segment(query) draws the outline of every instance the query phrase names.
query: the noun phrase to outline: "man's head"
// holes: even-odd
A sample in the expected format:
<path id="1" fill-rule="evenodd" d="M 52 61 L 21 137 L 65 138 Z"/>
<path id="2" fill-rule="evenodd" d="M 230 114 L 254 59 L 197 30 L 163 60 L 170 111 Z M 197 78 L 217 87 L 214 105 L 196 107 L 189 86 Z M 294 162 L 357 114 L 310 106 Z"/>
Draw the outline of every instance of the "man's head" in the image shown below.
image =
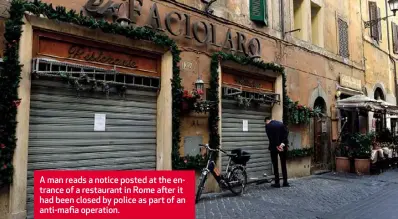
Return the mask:
<path id="1" fill-rule="evenodd" d="M 271 118 L 269 117 L 265 117 L 264 121 L 267 125 L 271 120 Z"/>

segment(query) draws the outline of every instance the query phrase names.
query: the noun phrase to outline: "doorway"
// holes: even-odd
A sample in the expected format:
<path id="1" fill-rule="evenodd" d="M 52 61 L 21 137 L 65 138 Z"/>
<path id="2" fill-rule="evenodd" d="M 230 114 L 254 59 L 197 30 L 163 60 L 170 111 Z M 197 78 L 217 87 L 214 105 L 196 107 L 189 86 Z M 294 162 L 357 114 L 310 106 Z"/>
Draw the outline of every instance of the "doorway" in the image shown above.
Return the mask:
<path id="1" fill-rule="evenodd" d="M 327 130 L 328 130 L 327 126 L 328 122 L 327 118 L 316 118 L 316 116 L 313 120 L 314 130 L 314 143 L 313 166 L 313 171 L 324 170 L 328 168 L 329 158 L 330 152 L 329 154 L 328 139 Z M 324 115 L 327 114 L 326 109 L 326 102 L 322 97 L 318 97 L 315 101 L 314 105 L 314 109 L 319 108 Z"/>

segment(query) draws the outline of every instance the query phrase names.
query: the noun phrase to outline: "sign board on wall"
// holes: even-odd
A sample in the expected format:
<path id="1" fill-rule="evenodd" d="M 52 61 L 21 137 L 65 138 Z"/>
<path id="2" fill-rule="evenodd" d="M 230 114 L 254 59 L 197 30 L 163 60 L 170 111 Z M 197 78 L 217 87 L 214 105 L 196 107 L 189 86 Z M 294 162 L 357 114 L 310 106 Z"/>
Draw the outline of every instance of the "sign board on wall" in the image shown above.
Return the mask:
<path id="1" fill-rule="evenodd" d="M 362 89 L 361 80 L 353 77 L 341 74 L 340 77 L 340 84 L 341 86 L 357 90 L 361 91 Z"/>

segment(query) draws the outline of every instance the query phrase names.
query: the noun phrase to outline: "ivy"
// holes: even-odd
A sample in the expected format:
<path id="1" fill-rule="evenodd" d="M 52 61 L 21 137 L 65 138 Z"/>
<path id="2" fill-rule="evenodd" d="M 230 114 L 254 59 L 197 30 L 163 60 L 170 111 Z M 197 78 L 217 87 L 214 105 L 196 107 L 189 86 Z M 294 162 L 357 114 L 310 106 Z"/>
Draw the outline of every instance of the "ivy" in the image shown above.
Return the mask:
<path id="1" fill-rule="evenodd" d="M 157 45 L 170 49 L 173 59 L 172 100 L 172 159 L 173 169 L 179 169 L 187 166 L 186 158 L 182 158 L 179 153 L 180 135 L 180 115 L 183 89 L 181 85 L 180 69 L 179 65 L 181 52 L 176 44 L 173 40 L 163 33 L 157 32 L 149 28 L 143 27 L 124 27 L 117 23 L 110 23 L 104 20 L 98 20 L 92 17 L 85 16 L 81 13 L 77 13 L 73 10 L 66 10 L 65 7 L 58 6 L 54 9 L 52 4 L 47 4 L 36 0 L 32 2 L 28 2 L 23 0 L 12 0 L 9 12 L 10 16 L 6 23 L 4 36 L 6 41 L 3 60 L 6 67 L 0 72 L 0 185 L 4 186 L 12 183 L 13 169 L 12 160 L 16 145 L 17 108 L 21 100 L 18 97 L 18 89 L 21 77 L 21 66 L 19 60 L 19 44 L 22 33 L 23 17 L 25 12 L 42 17 L 46 17 L 49 19 L 74 24 L 92 29 L 99 29 L 106 33 L 117 34 L 136 40 L 144 40 L 153 42 Z"/>
<path id="2" fill-rule="evenodd" d="M 210 78 L 210 85 L 208 99 L 216 105 L 209 110 L 209 116 L 208 121 L 210 133 L 210 139 L 209 144 L 211 148 L 217 148 L 220 146 L 219 125 L 220 118 L 219 117 L 219 105 L 220 101 L 219 96 L 219 75 L 218 71 L 219 65 L 222 61 L 232 61 L 238 64 L 243 65 L 247 65 L 254 66 L 260 69 L 265 70 L 269 70 L 280 73 L 282 75 L 283 93 L 282 91 L 283 99 L 283 120 L 284 124 L 288 125 L 289 121 L 288 108 L 288 101 L 286 85 L 286 75 L 283 67 L 273 63 L 266 63 L 261 60 L 256 60 L 249 57 L 236 55 L 232 54 L 228 54 L 223 52 L 217 52 L 212 55 L 211 59 Z"/>
<path id="3" fill-rule="evenodd" d="M 299 158 L 311 156 L 313 153 L 313 148 L 304 148 L 300 149 L 296 149 L 290 150 L 287 152 L 287 157 L 288 159 Z"/>

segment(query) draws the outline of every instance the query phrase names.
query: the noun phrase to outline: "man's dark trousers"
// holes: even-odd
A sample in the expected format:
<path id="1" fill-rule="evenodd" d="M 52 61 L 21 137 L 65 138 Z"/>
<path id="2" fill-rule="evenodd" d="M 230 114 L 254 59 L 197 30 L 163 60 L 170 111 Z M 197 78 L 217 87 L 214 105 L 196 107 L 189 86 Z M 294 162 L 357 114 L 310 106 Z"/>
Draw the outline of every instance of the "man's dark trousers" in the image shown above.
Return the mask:
<path id="1" fill-rule="evenodd" d="M 283 178 L 284 183 L 287 183 L 287 169 L 286 164 L 287 150 L 284 149 L 282 152 L 275 150 L 271 150 L 271 158 L 274 170 L 275 180 L 275 184 L 279 184 L 280 182 L 279 172 L 278 161 L 278 155 L 279 155 L 281 163 L 282 172 Z"/>

